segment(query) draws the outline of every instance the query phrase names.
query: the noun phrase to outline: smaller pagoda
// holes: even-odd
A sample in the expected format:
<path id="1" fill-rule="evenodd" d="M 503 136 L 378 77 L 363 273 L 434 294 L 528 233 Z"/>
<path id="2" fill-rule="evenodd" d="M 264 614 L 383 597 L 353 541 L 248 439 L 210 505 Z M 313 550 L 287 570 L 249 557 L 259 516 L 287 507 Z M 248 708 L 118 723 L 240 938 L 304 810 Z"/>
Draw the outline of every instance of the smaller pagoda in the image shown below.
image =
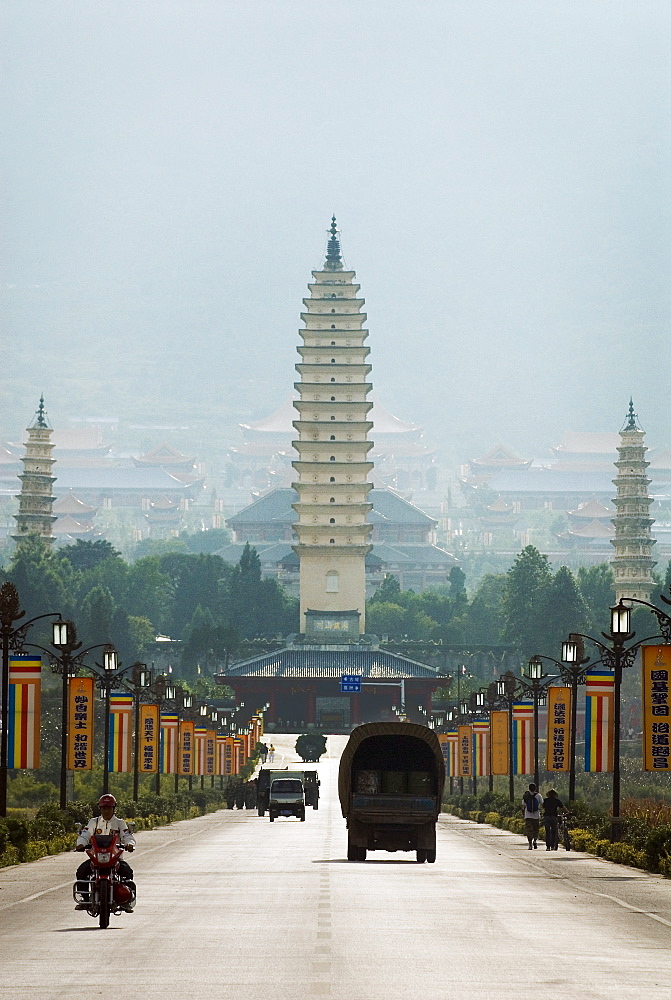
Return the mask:
<path id="1" fill-rule="evenodd" d="M 645 458 L 644 434 L 630 399 L 628 415 L 620 432 L 620 444 L 617 449 L 619 457 L 615 464 L 619 472 L 613 482 L 617 490 L 617 495 L 613 501 L 616 508 L 616 515 L 612 522 L 615 529 L 615 536 L 611 543 L 615 549 L 615 555 L 611 563 L 615 578 L 616 601 L 633 598 L 649 601 L 654 587 L 653 569 L 656 564 L 652 557 L 652 548 L 655 543 L 651 530 L 654 519 L 650 517 L 649 510 L 652 500 L 648 490 L 650 482 L 646 471 L 649 463 Z"/>
<path id="2" fill-rule="evenodd" d="M 19 498 L 19 513 L 14 516 L 17 522 L 17 532 L 11 536 L 19 543 L 28 536 L 38 536 L 51 545 L 54 540 L 52 526 L 57 517 L 53 513 L 53 505 L 55 498 L 52 494 L 55 477 L 51 475 L 54 460 L 51 455 L 54 444 L 50 441 L 54 429 L 49 425 L 44 405 L 44 399 L 41 395 L 39 406 L 34 419 L 27 429 L 29 437 L 25 444 L 26 452 L 23 458 L 24 471 L 18 477 L 22 484 Z"/>

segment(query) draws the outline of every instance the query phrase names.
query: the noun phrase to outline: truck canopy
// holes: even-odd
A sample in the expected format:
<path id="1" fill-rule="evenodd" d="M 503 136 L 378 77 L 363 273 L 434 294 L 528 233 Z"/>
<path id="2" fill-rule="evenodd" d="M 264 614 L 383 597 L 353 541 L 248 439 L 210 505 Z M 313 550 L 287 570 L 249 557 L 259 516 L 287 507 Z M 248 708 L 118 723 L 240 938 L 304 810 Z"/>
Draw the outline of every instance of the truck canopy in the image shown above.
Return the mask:
<path id="1" fill-rule="evenodd" d="M 362 724 L 353 730 L 341 758 L 339 771 L 338 790 L 343 816 L 348 816 L 352 786 L 352 776 L 354 771 L 427 772 L 433 775 L 435 790 L 439 803 L 442 796 L 445 778 L 445 765 L 440 745 L 434 731 L 424 726 L 400 722 Z"/>

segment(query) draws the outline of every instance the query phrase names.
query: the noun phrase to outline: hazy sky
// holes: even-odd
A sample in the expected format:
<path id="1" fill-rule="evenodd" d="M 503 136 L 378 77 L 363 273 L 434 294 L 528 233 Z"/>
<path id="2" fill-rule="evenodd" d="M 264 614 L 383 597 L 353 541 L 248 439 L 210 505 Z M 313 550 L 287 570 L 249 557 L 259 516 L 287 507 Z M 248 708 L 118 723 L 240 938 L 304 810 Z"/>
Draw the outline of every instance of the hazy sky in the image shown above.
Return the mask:
<path id="1" fill-rule="evenodd" d="M 335 0 L 331 3 L 171 0 L 4 0 L 2 7 L 4 217 L 3 282 L 7 289 L 5 362 L 35 370 L 35 395 L 44 389 L 54 423 L 80 412 L 77 380 L 42 369 L 34 351 L 41 344 L 74 346 L 85 378 L 95 383 L 100 371 L 110 414 L 125 372 L 160 382 L 162 365 L 145 367 L 147 357 L 180 359 L 189 393 L 207 406 L 237 389 L 224 436 L 234 436 L 236 421 L 265 415 L 291 393 L 303 295 L 312 269 L 321 265 L 330 215 L 337 214 L 346 262 L 356 270 L 367 304 L 375 390 L 397 415 L 426 424 L 433 439 L 457 454 L 482 452 L 501 438 L 528 454 L 558 443 L 565 430 L 618 430 L 632 393 L 650 444 L 671 443 L 669 407 L 671 222 L 669 201 L 671 101 L 671 3 L 667 0 L 439 0 Z"/>

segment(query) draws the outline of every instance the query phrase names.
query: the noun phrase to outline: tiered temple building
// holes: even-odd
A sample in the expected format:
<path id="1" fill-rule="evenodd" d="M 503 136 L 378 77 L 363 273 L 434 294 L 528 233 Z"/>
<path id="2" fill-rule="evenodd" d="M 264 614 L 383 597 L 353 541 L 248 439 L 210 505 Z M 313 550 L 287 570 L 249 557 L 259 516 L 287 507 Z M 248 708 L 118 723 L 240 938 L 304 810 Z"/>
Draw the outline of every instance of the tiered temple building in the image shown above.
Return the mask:
<path id="1" fill-rule="evenodd" d="M 394 718 L 394 711 L 405 713 L 406 698 L 430 715 L 432 691 L 450 682 L 444 670 L 381 650 L 374 637 L 365 635 L 366 559 L 371 554 L 372 511 L 371 410 L 366 318 L 354 272 L 344 266 L 334 217 L 329 232 L 326 259 L 321 269 L 313 271 L 300 336 L 296 410 L 295 471 L 293 517 L 289 522 L 283 513 L 288 498 L 281 496 L 272 520 L 278 532 L 292 528 L 296 538 L 292 548 L 299 561 L 301 635 L 290 637 L 284 649 L 230 665 L 219 681 L 234 688 L 236 699 L 269 706 L 266 716 L 268 730 L 320 726 L 347 731 L 355 722 Z M 354 674 L 362 678 L 362 692 L 349 694 L 340 690 L 341 675 Z M 269 499 L 288 492 L 276 489 Z"/>
<path id="2" fill-rule="evenodd" d="M 628 416 L 620 433 L 619 457 L 615 464 L 619 472 L 613 481 L 618 492 L 614 500 L 616 515 L 612 522 L 615 529 L 615 538 L 610 541 L 615 549 L 615 555 L 611 563 L 615 577 L 616 600 L 634 598 L 650 601 L 654 584 L 652 572 L 656 563 L 652 557 L 652 548 L 655 543 L 651 533 L 651 527 L 654 521 L 649 512 L 652 499 L 649 495 L 648 488 L 651 482 L 646 471 L 649 464 L 645 458 L 644 434 L 630 400 Z"/>
<path id="3" fill-rule="evenodd" d="M 19 498 L 19 513 L 14 516 L 17 522 L 17 531 L 12 537 L 19 543 L 27 537 L 37 535 L 50 544 L 54 541 L 52 526 L 57 517 L 53 513 L 54 498 L 52 491 L 55 477 L 51 475 L 54 460 L 51 453 L 54 446 L 50 439 L 54 429 L 49 425 L 42 396 L 34 419 L 27 429 L 29 436 L 26 446 L 26 453 L 22 460 L 24 468 L 24 472 L 18 476 L 22 483 Z"/>

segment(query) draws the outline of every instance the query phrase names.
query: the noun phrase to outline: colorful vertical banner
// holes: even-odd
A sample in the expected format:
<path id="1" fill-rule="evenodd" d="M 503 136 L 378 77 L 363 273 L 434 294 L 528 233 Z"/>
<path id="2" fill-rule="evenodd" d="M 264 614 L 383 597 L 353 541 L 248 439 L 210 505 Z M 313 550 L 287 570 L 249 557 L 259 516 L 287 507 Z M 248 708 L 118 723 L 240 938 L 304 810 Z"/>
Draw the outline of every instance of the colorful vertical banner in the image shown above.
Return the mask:
<path id="1" fill-rule="evenodd" d="M 439 733 L 437 737 L 443 757 L 445 765 L 446 776 L 450 776 L 449 762 L 450 750 L 450 746 L 447 733 Z"/>
<path id="2" fill-rule="evenodd" d="M 179 725 L 179 750 L 178 773 L 181 776 L 194 776 L 194 736 L 195 724 L 191 721 L 182 721 Z"/>
<path id="3" fill-rule="evenodd" d="M 225 752 L 226 742 L 226 737 L 222 734 L 216 734 L 216 774 L 221 776 L 226 774 Z"/>
<path id="4" fill-rule="evenodd" d="M 31 769 L 40 768 L 40 707 L 41 685 L 41 657 L 27 654 L 17 654 L 9 657 L 8 720 L 7 745 L 7 768 Z"/>
<path id="5" fill-rule="evenodd" d="M 160 726 L 159 765 L 161 774 L 173 774 L 177 773 L 179 742 L 179 716 L 175 713 L 160 713 Z"/>
<path id="6" fill-rule="evenodd" d="M 491 774 L 496 775 L 509 775 L 509 745 L 508 712 L 504 710 L 495 710 L 490 713 L 491 768 Z"/>
<path id="7" fill-rule="evenodd" d="M 216 776 L 218 772 L 217 767 L 216 742 L 216 731 L 208 729 L 206 734 L 205 747 L 206 745 L 205 758 L 205 774 L 208 776 Z"/>
<path id="8" fill-rule="evenodd" d="M 68 682 L 68 741 L 67 770 L 91 770 L 93 765 L 94 701 L 94 678 L 81 676 L 70 678 Z"/>
<path id="9" fill-rule="evenodd" d="M 520 775 L 534 774 L 534 739 L 533 726 L 534 720 L 533 701 L 520 701 L 513 704 L 513 774 Z"/>
<path id="10" fill-rule="evenodd" d="M 145 774 L 157 774 L 159 758 L 159 705 L 146 704 L 140 706 L 139 732 L 137 736 L 138 742 L 138 772 Z"/>
<path id="11" fill-rule="evenodd" d="M 246 762 L 245 741 L 241 734 L 235 738 L 236 766 L 236 774 L 240 773 Z"/>
<path id="12" fill-rule="evenodd" d="M 547 715 L 547 746 L 546 769 L 551 772 L 568 772 L 570 768 L 570 750 L 571 700 L 572 693 L 570 687 L 550 686 L 548 690 Z"/>
<path id="13" fill-rule="evenodd" d="M 207 729 L 203 726 L 195 726 L 194 733 L 195 755 L 195 767 L 194 774 L 198 776 L 204 776 L 206 773 L 206 747 Z"/>
<path id="14" fill-rule="evenodd" d="M 458 728 L 457 751 L 458 756 L 457 761 L 459 777 L 471 777 L 473 773 L 473 731 L 471 725 L 460 725 Z"/>
<path id="15" fill-rule="evenodd" d="M 671 750 L 669 680 L 671 673 L 671 646 L 642 646 L 643 714 L 643 747 L 644 769 L 648 771 L 670 770 L 669 757 Z"/>
<path id="16" fill-rule="evenodd" d="M 456 777 L 458 773 L 457 756 L 458 732 L 456 726 L 447 730 L 446 737 L 448 749 L 445 759 L 446 767 L 446 776 L 451 778 Z"/>
<path id="17" fill-rule="evenodd" d="M 490 727 L 489 719 L 483 718 L 481 719 L 474 719 L 472 724 L 473 734 L 473 772 L 476 777 L 488 776 L 490 772 L 489 749 Z"/>
<path id="18" fill-rule="evenodd" d="M 231 776 L 238 773 L 236 767 L 237 761 L 237 757 L 235 745 L 235 737 L 225 737 L 224 758 L 224 767 L 223 774 L 226 776 Z"/>
<path id="19" fill-rule="evenodd" d="M 607 670 L 589 672 L 586 677 L 585 734 L 585 771 L 590 773 L 601 772 L 612 772 L 614 764 L 614 674 Z"/>
<path id="20" fill-rule="evenodd" d="M 131 771 L 132 753 L 132 736 L 133 696 L 126 692 L 119 691 L 110 693 L 109 704 L 109 731 L 108 754 L 108 768 L 110 772 L 122 773 Z"/>

